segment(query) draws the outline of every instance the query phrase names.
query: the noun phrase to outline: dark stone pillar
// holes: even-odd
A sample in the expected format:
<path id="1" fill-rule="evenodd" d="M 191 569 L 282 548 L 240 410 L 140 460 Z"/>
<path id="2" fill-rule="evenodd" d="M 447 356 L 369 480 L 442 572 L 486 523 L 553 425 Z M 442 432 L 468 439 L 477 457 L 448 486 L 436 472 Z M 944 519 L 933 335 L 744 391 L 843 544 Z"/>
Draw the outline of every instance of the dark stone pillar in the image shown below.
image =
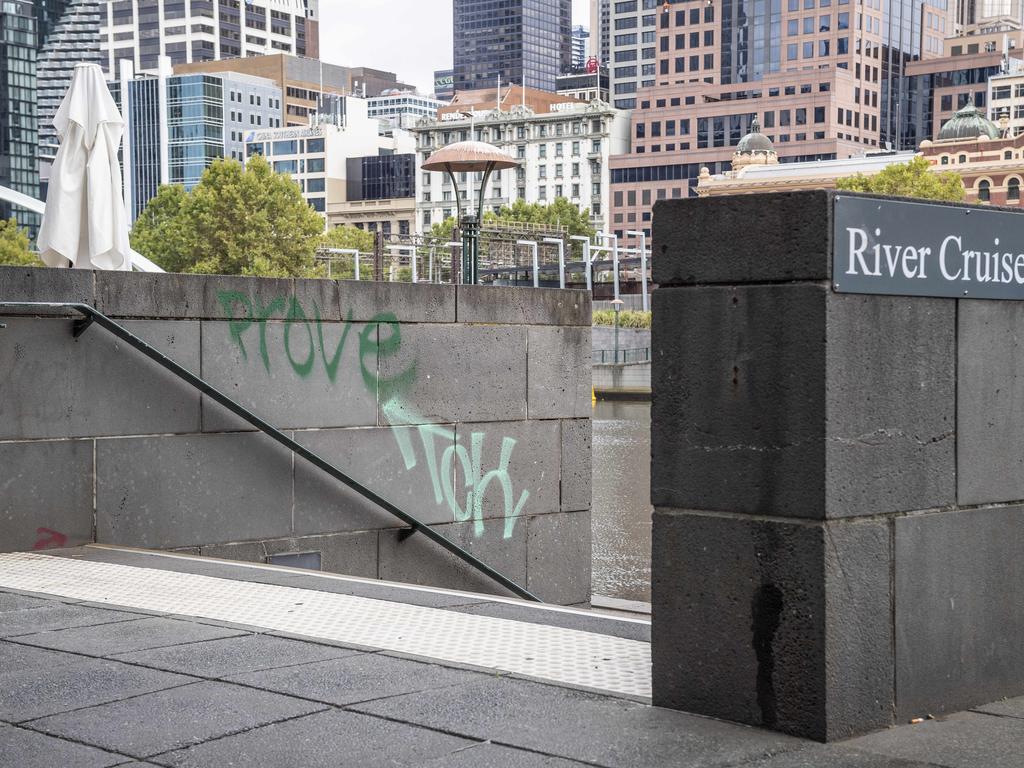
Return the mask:
<path id="1" fill-rule="evenodd" d="M 835 194 L 822 191 L 659 202 L 655 209 L 652 454 L 654 703 L 827 741 L 1024 691 L 1024 519 L 1024 511 L 1005 505 L 1024 498 L 1024 369 L 1016 343 L 1024 317 L 1021 303 L 837 294 L 831 284 L 832 213 Z"/>

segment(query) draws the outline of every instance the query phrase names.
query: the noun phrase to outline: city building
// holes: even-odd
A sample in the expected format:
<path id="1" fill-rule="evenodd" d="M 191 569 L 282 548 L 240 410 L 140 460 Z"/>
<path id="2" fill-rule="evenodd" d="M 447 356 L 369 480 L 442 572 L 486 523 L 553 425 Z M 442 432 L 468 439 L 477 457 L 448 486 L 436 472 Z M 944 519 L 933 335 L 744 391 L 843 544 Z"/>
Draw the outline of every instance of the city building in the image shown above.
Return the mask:
<path id="1" fill-rule="evenodd" d="M 416 90 L 411 86 L 398 82 L 395 74 L 362 67 L 356 68 L 335 65 L 316 60 L 283 54 L 273 54 L 217 61 L 198 62 L 176 66 L 174 70 L 176 74 L 195 73 L 235 72 L 271 80 L 283 92 L 282 117 L 283 124 L 299 127 L 308 125 L 310 115 L 324 111 L 323 99 L 328 93 L 339 96 L 356 95 L 361 97 L 376 96 L 387 90 Z"/>
<path id="2" fill-rule="evenodd" d="M 434 97 L 439 100 L 450 101 L 455 92 L 454 87 L 454 70 L 439 70 L 434 72 Z"/>
<path id="3" fill-rule="evenodd" d="M 328 199 L 328 227 L 347 225 L 386 235 L 409 235 L 414 232 L 416 221 L 416 159 L 414 151 L 397 154 L 381 154 L 350 158 L 347 162 L 346 193 L 344 200 Z"/>
<path id="4" fill-rule="evenodd" d="M 367 99 L 369 117 L 385 121 L 394 128 L 411 129 L 421 117 L 435 115 L 440 108 L 446 106 L 450 100 L 443 100 L 418 95 L 414 92 L 393 90 L 385 92 L 380 96 Z"/>
<path id="5" fill-rule="evenodd" d="M 847 0 L 776 0 L 765 14 L 747 16 L 732 0 L 704 2 L 625 0 L 613 4 L 611 99 L 617 106 L 634 106 L 630 154 L 612 160 L 612 230 L 619 233 L 650 230 L 653 203 L 659 199 L 694 195 L 702 167 L 713 175 L 727 170 L 740 140 L 750 132 L 754 118 L 774 146 L 780 163 L 847 158 L 887 149 L 913 149 L 907 59 L 942 57 L 944 29 L 952 28 L 952 12 L 929 0 L 914 11 L 909 0 L 872 0 L 856 7 Z"/>
<path id="6" fill-rule="evenodd" d="M 561 96 L 574 98 L 584 101 L 591 101 L 597 99 L 605 102 L 609 102 L 609 75 L 606 67 L 598 67 L 596 59 L 591 59 L 592 67 L 588 70 L 560 75 L 556 80 L 556 93 Z"/>
<path id="7" fill-rule="evenodd" d="M 571 71 L 579 71 L 585 68 L 589 55 L 589 40 L 591 36 L 589 30 L 585 27 L 581 25 L 573 25 L 571 33 L 571 46 L 572 44 L 571 67 Z"/>
<path id="8" fill-rule="evenodd" d="M 607 66 L 610 61 L 611 0 L 590 0 L 590 28 L 592 36 L 591 51 L 591 56 L 596 57 L 600 64 Z"/>
<path id="9" fill-rule="evenodd" d="M 1010 118 L 1004 115 L 998 124 L 990 120 L 974 104 L 967 104 L 946 120 L 933 140 L 923 140 L 918 151 L 872 153 L 864 156 L 823 161 L 782 164 L 770 161 L 775 149 L 761 137 L 757 144 L 759 152 L 752 151 L 752 136 L 744 137 L 734 156 L 732 170 L 713 175 L 704 167 L 699 178 L 698 193 L 702 196 L 761 193 L 836 188 L 837 180 L 858 174 L 872 175 L 893 164 L 905 163 L 917 156 L 926 158 L 935 172 L 953 171 L 960 175 L 964 184 L 966 201 L 970 203 L 1021 206 L 1021 188 L 1024 183 L 1024 135 L 1010 131 Z"/>
<path id="10" fill-rule="evenodd" d="M 198 183 L 203 172 L 218 158 L 226 157 L 244 161 L 247 136 L 256 131 L 281 126 L 281 91 L 271 80 L 231 72 L 200 74 L 172 75 L 166 58 L 163 67 L 158 66 L 156 75 L 146 74 L 133 78 L 129 64 L 123 65 L 121 79 L 111 84 L 112 92 L 120 105 L 127 124 L 122 153 L 125 158 L 125 200 L 130 220 L 134 221 L 157 192 L 160 184 L 178 184 L 189 190 Z"/>
<path id="11" fill-rule="evenodd" d="M 494 144 L 521 162 L 521 167 L 494 172 L 484 192 L 485 210 L 496 210 L 519 199 L 529 203 L 549 203 L 562 196 L 590 213 L 593 226 L 604 231 L 609 207 L 610 157 L 626 151 L 629 141 L 629 116 L 600 101 L 585 103 L 530 89 L 510 88 L 496 105 L 494 91 L 460 92 L 451 106 L 440 110 L 437 119 L 424 118 L 413 131 L 417 148 L 417 170 L 435 150 L 459 141 L 476 140 Z M 445 174 L 419 172 L 417 187 L 417 218 L 421 232 L 456 214 L 456 192 Z M 460 175 L 460 192 L 465 196 L 466 174 Z"/>
<path id="12" fill-rule="evenodd" d="M 453 0 L 454 24 L 454 87 L 456 91 L 495 88 L 499 83 L 512 83 L 549 91 L 555 91 L 555 80 L 558 75 L 571 70 L 572 54 L 572 0 L 505 0 L 499 3 L 492 0 Z"/>
<path id="13" fill-rule="evenodd" d="M 110 77 L 118 77 L 118 62 L 131 60 L 135 73 L 156 72 L 160 55 L 170 57 L 173 65 L 281 53 L 307 56 L 319 51 L 318 34 L 318 0 L 163 0 L 106 0 L 100 38 L 104 67 Z"/>
<path id="14" fill-rule="evenodd" d="M 37 152 L 38 138 L 36 107 L 36 59 L 38 42 L 37 21 L 32 2 L 25 0 L 6 0 L 0 4 L 0 185 L 35 198 L 40 196 Z M 14 216 L 20 225 L 33 231 L 38 225 L 38 216 L 0 200 L 0 217 L 6 219 Z"/>
<path id="15" fill-rule="evenodd" d="M 944 39 L 943 56 L 908 63 L 906 67 L 907 97 L 903 107 L 909 117 L 899 146 L 912 148 L 934 135 L 938 127 L 951 118 L 955 112 L 970 103 L 984 110 L 988 108 L 990 78 L 1020 70 L 1024 64 L 1024 33 L 1019 29 L 1001 28 L 995 31 L 977 31 L 969 35 Z"/>
<path id="16" fill-rule="evenodd" d="M 992 75 L 988 80 L 987 98 L 989 118 L 997 122 L 1005 116 L 1008 121 L 1007 129 L 1012 137 L 1024 133 L 1024 66 L 1013 71 Z"/>
<path id="17" fill-rule="evenodd" d="M 79 63 L 102 63 L 99 41 L 100 24 L 103 13 L 103 4 L 97 0 L 66 0 L 62 2 L 42 2 L 37 5 L 38 13 L 49 7 L 50 12 L 39 25 L 42 40 L 37 61 L 37 105 L 40 176 L 44 183 L 48 179 L 49 169 L 58 149 L 58 137 L 52 122 L 71 81 L 75 65 Z"/>
<path id="18" fill-rule="evenodd" d="M 283 127 L 251 132 L 246 135 L 246 157 L 261 153 L 270 162 L 275 171 L 288 174 L 298 182 L 308 203 L 334 225 L 345 223 L 369 223 L 364 210 L 374 207 L 374 222 L 394 222 L 396 231 L 401 227 L 390 209 L 383 205 L 367 206 L 359 203 L 396 199 L 387 195 L 405 192 L 404 209 L 412 208 L 412 195 L 408 194 L 415 176 L 401 180 L 402 160 L 375 160 L 387 156 L 406 156 L 405 167 L 411 169 L 414 142 L 409 133 L 396 129 L 385 130 L 379 120 L 370 117 L 366 100 L 353 97 L 340 97 L 339 108 L 331 115 L 313 115 L 305 127 Z M 366 163 L 361 162 L 365 158 L 372 158 Z M 350 186 L 354 197 L 350 200 Z"/>

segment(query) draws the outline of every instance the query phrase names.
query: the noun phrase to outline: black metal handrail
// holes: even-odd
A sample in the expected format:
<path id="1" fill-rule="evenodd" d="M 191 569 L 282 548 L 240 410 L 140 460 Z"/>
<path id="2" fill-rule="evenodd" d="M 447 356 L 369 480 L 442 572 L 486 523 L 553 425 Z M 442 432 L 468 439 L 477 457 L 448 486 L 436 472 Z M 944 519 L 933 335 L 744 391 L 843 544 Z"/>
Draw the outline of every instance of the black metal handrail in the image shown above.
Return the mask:
<path id="1" fill-rule="evenodd" d="M 205 381 L 170 359 L 138 337 L 88 304 L 43 302 L 0 302 L 0 309 L 69 309 L 78 312 L 83 317 L 74 321 L 73 334 L 77 339 L 94 323 L 116 336 L 276 441 L 332 477 L 410 526 L 408 534 L 420 532 L 477 570 L 520 597 L 531 601 L 542 602 L 538 597 L 492 568 L 415 517 L 400 509 L 373 491 L 367 488 L 315 453 L 306 448 Z"/>

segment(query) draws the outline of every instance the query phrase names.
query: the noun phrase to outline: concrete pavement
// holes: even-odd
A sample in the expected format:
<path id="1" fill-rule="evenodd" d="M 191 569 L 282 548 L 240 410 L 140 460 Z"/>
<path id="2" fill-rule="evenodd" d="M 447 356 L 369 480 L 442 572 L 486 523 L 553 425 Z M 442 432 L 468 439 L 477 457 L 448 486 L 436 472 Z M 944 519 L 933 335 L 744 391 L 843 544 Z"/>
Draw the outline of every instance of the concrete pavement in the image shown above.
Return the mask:
<path id="1" fill-rule="evenodd" d="M 603 694 L 533 680 L 448 659 L 443 664 L 399 653 L 205 618 L 52 596 L 42 587 L 32 594 L 6 586 L 4 565 L 0 563 L 0 766 L 247 766 L 475 766 L 609 766 L 728 768 L 1019 768 L 1024 762 L 1024 698 L 828 746 L 650 706 L 632 697 Z M 453 614 L 498 616 L 526 633 L 556 625 L 569 630 L 635 641 L 646 640 L 646 625 L 456 593 L 323 577 L 291 571 L 87 548 L 58 554 L 69 557 L 131 566 L 141 580 L 147 569 L 233 580 L 239 584 L 287 584 L 312 600 L 325 590 Z"/>

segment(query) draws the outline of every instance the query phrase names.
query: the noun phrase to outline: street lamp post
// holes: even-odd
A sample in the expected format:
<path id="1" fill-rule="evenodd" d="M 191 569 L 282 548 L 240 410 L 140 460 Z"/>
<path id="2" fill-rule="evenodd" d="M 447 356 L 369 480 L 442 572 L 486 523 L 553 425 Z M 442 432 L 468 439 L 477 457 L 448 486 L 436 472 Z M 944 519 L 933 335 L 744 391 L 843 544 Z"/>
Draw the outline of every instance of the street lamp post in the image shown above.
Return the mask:
<path id="1" fill-rule="evenodd" d="M 614 310 L 614 363 L 618 364 L 619 342 L 619 318 L 620 308 L 624 303 L 621 299 L 617 298 L 611 302 Z"/>
<path id="2" fill-rule="evenodd" d="M 466 141 L 452 144 L 437 151 L 422 166 L 422 170 L 448 173 L 455 193 L 460 229 L 462 233 L 462 283 L 475 285 L 478 281 L 479 241 L 480 225 L 482 221 L 486 188 L 490 175 L 495 171 L 519 166 L 519 162 L 492 145 L 476 141 Z M 467 173 L 468 206 L 463 206 L 456 173 Z M 472 174 L 482 172 L 483 176 L 476 199 L 477 205 L 473 210 L 473 183 Z"/>

